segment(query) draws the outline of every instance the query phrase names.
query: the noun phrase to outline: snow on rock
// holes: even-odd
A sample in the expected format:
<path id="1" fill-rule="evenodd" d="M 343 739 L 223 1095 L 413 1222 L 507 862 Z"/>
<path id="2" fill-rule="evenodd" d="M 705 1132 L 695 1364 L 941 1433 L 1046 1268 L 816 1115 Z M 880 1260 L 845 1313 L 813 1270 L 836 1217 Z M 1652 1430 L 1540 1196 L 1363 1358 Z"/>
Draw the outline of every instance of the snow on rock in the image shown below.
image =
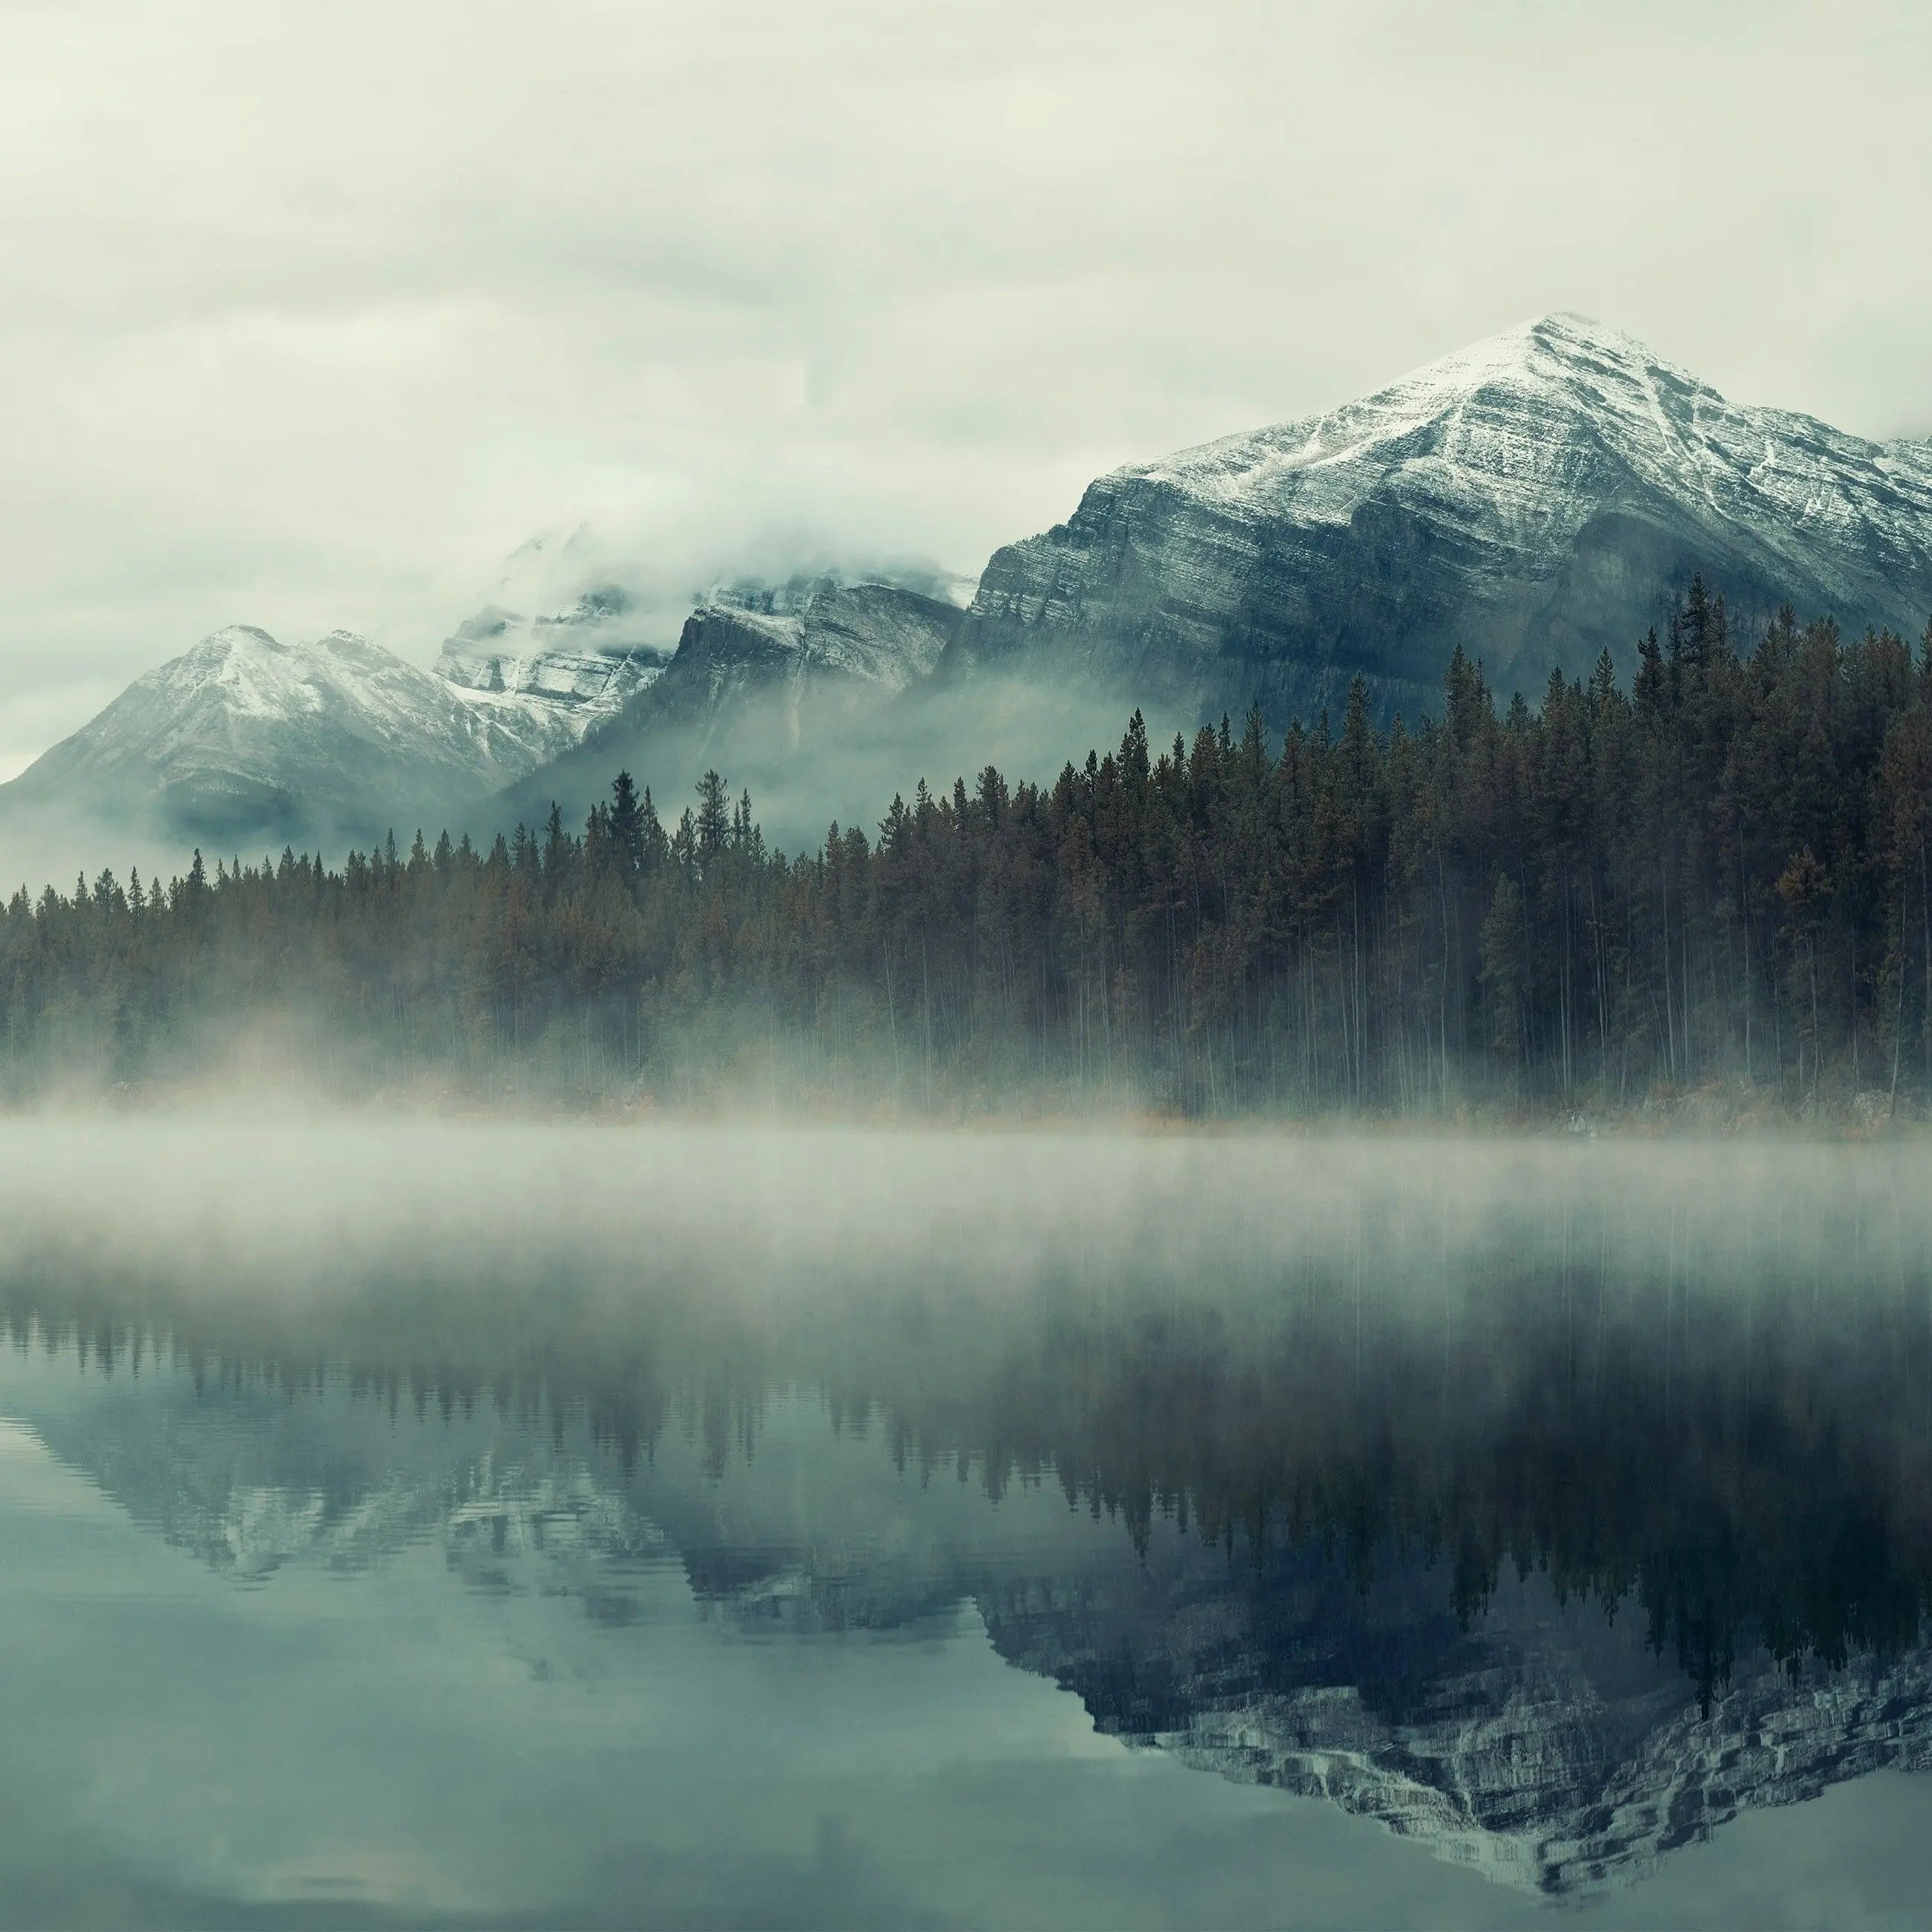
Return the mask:
<path id="1" fill-rule="evenodd" d="M 487 604 L 445 641 L 435 670 L 507 734 L 515 734 L 526 746 L 526 772 L 562 753 L 621 710 L 626 701 L 661 675 L 670 655 L 638 635 L 628 599 L 620 590 L 607 587 L 580 593 L 572 610 L 559 615 L 529 618 L 496 604 Z"/>
<path id="2" fill-rule="evenodd" d="M 808 699 L 870 701 L 903 692 L 934 671 L 957 622 L 958 607 L 891 585 L 825 584 L 778 608 L 760 608 L 754 601 L 718 598 L 694 611 L 686 623 L 677 651 L 660 682 L 628 719 L 640 734 L 668 729 L 711 729 L 732 722 L 736 710 L 755 700 L 784 710 L 794 741 L 800 734 L 800 706 Z"/>
<path id="3" fill-rule="evenodd" d="M 538 652 L 510 659 L 510 672 L 473 687 L 474 659 L 424 670 L 354 634 L 339 630 L 309 644 L 285 644 L 255 626 L 230 626 L 138 680 L 101 712 L 0 791 L 0 800 L 111 814 L 152 814 L 162 828 L 188 836 L 293 837 L 326 832 L 368 835 L 440 813 L 513 782 L 578 740 L 661 668 L 656 656 L 639 651 L 614 658 L 592 644 L 551 661 Z"/>
<path id="4" fill-rule="evenodd" d="M 997 552 L 982 578 L 958 649 L 968 661 L 1046 653 L 1148 694 L 1180 698 L 1214 715 L 1260 698 L 1277 719 L 1340 704 L 1358 672 L 1383 710 L 1434 704 L 1447 659 L 1458 644 L 1485 660 L 1499 685 L 1536 692 L 1553 668 L 1582 675 L 1606 646 L 1627 671 L 1642 630 L 1660 621 L 1695 570 L 1753 619 L 1788 598 L 1805 614 L 1834 614 L 1849 626 L 1888 622 L 1915 637 L 1932 609 L 1932 446 L 1864 442 L 1800 414 L 1736 405 L 1627 334 L 1571 314 L 1553 314 L 1505 332 L 1322 416 L 1215 441 L 1097 479 L 1067 524 Z"/>
<path id="5" fill-rule="evenodd" d="M 1472 1702 L 1402 1726 L 1370 1709 L 1353 1687 L 1330 1687 L 1192 1713 L 1184 1726 L 1138 1738 L 1195 1768 L 1330 1802 L 1502 1884 L 1548 1895 L 1586 1895 L 1650 1876 L 1670 1852 L 1707 1837 L 1744 1810 L 1805 1801 L 1832 1785 L 1880 1769 L 1923 1770 L 1932 1763 L 1932 1660 L 1922 1652 L 1885 1663 L 1865 1659 L 1835 1673 L 1815 1668 L 1796 1680 L 1769 1659 L 1754 1660 L 1706 1714 L 1689 1700 L 1628 1737 L 1619 1713 L 1575 1675 L 1495 1674 L 1494 1688 L 1472 1684 Z"/>

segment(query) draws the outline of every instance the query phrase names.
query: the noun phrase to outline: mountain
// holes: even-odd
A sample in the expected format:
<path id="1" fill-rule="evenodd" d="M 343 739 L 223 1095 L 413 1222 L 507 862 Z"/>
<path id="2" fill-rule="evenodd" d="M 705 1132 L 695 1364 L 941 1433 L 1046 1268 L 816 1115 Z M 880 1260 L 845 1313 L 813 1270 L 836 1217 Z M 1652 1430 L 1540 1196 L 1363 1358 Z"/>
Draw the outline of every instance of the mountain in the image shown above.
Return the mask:
<path id="1" fill-rule="evenodd" d="M 956 604 L 894 585 L 824 579 L 806 586 L 742 586 L 717 592 L 686 620 L 676 651 L 659 676 L 638 690 L 575 748 L 503 796 L 501 817 L 538 823 L 556 800 L 574 820 L 606 790 L 615 772 L 626 766 L 666 800 L 679 797 L 709 764 L 762 789 L 802 769 L 804 760 L 868 737 L 894 700 L 929 681 L 961 618 Z M 808 822 L 818 829 L 822 815 L 814 804 Z"/>
<path id="2" fill-rule="evenodd" d="M 490 604 L 462 623 L 444 644 L 434 670 L 526 747 L 527 770 L 560 755 L 620 712 L 628 699 L 656 680 L 668 662 L 668 654 L 634 634 L 629 600 L 620 590 L 606 586 L 583 592 L 572 610 L 559 616 L 530 617 Z"/>
<path id="3" fill-rule="evenodd" d="M 896 694 L 928 675 L 935 667 L 957 619 L 956 607 L 918 592 L 883 584 L 826 584 L 794 602 L 718 601 L 695 611 L 686 624 L 676 653 L 658 686 L 628 706 L 627 727 L 648 729 L 673 724 L 714 734 L 750 700 L 779 700 L 788 734 L 796 742 L 812 700 L 824 695 Z"/>
<path id="4" fill-rule="evenodd" d="M 1558 314 L 1505 332 L 1323 416 L 1224 439 L 1098 478 L 1066 524 L 996 551 L 976 586 L 927 565 L 716 587 L 686 619 L 674 654 L 647 642 L 645 616 L 616 583 L 627 566 L 584 531 L 532 539 L 426 671 L 343 633 L 300 646 L 235 628 L 150 674 L 0 794 L 0 811 L 28 805 L 148 819 L 176 840 L 355 836 L 440 821 L 484 836 L 560 806 L 575 821 L 624 766 L 673 809 L 707 765 L 752 788 L 769 831 L 788 844 L 880 815 L 893 792 L 995 762 L 1016 776 L 1048 778 L 1064 758 L 1117 736 L 1126 710 L 1140 704 L 1158 733 L 1261 704 L 1274 726 L 1340 710 L 1359 674 L 1378 715 L 1433 710 L 1455 648 L 1482 658 L 1498 691 L 1538 695 L 1553 670 L 1584 676 L 1605 650 L 1627 676 L 1645 630 L 1664 626 L 1694 572 L 1723 595 L 1743 635 L 1783 602 L 1854 628 L 1884 624 L 1915 640 L 1932 611 L 1932 440 L 1869 442 L 1792 412 L 1737 405 L 1623 333 Z"/>
<path id="5" fill-rule="evenodd" d="M 573 742 L 662 668 L 657 655 L 636 649 L 613 654 L 590 642 L 569 650 L 521 652 L 492 647 L 491 635 L 459 632 L 434 672 L 412 664 L 362 638 L 339 630 L 310 644 L 284 644 L 256 627 L 236 625 L 218 632 L 138 680 L 94 718 L 0 790 L 0 812 L 65 814 L 179 839 L 369 838 L 427 822 L 514 781 Z"/>
<path id="6" fill-rule="evenodd" d="M 1058 676 L 1077 675 L 1209 718 L 1260 701 L 1275 724 L 1340 707 L 1358 673 L 1381 712 L 1434 708 L 1446 664 L 1457 645 L 1483 659 L 1498 688 L 1537 695 L 1553 668 L 1583 675 L 1605 648 L 1627 675 L 1639 640 L 1698 572 L 1748 623 L 1786 602 L 1854 628 L 1886 624 L 1914 639 L 1932 611 L 1932 444 L 1862 441 L 1802 415 L 1737 405 L 1628 336 L 1574 315 L 1555 314 L 1505 332 L 1325 415 L 1214 442 L 1098 478 L 1066 523 L 996 552 L 984 573 L 948 668 L 998 664 Z"/>
<path id="7" fill-rule="evenodd" d="M 1027 776 L 1048 777 L 1067 754 L 1113 737 L 1132 705 L 1167 728 L 1241 712 L 1258 698 L 1274 726 L 1341 710 L 1359 674 L 1380 716 L 1433 711 L 1454 649 L 1481 658 L 1499 691 L 1538 697 L 1553 670 L 1584 677 L 1606 649 L 1627 678 L 1645 631 L 1664 628 L 1694 574 L 1723 595 L 1743 638 L 1783 602 L 1856 629 L 1883 624 L 1915 639 L 1932 610 L 1932 442 L 1868 442 L 1792 412 L 1736 405 L 1624 333 L 1559 314 L 1512 328 L 1322 416 L 1225 439 L 1096 479 L 1066 524 L 995 552 L 963 613 L 954 610 L 964 580 L 886 586 L 827 578 L 719 588 L 692 614 L 664 679 L 505 797 L 504 818 L 536 820 L 554 798 L 578 817 L 622 765 L 672 801 L 711 763 L 780 809 L 784 838 L 879 814 L 892 792 L 994 760 Z"/>
<path id="8" fill-rule="evenodd" d="M 98 716 L 0 791 L 6 805 L 52 804 L 113 817 L 152 810 L 165 827 L 184 836 L 297 833 L 315 824 L 360 817 L 370 800 L 428 800 L 481 790 L 514 774 L 520 755 L 518 732 L 502 730 L 444 680 L 351 634 L 338 632 L 308 645 L 284 644 L 254 626 L 230 626 L 139 680 Z"/>

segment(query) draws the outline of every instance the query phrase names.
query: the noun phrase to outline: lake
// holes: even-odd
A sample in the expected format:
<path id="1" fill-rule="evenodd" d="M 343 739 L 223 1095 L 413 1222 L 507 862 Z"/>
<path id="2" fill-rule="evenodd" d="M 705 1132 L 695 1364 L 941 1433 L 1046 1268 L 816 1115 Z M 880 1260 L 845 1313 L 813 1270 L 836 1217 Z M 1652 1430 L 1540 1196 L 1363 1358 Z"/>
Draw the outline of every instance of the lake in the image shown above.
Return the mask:
<path id="1" fill-rule="evenodd" d="M 1924 1148 L 650 1126 L 47 1118 L 0 1128 L 0 1918 L 13 1925 L 1319 1926 L 1919 1924 L 1932 1862 L 1932 1152 Z"/>

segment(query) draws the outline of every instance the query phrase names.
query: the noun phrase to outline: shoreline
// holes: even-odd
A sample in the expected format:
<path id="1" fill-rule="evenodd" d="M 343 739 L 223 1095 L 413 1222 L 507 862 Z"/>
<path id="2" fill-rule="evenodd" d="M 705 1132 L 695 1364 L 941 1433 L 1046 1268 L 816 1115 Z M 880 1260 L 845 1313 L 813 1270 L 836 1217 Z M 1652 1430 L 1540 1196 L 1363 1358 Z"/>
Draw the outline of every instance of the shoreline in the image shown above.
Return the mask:
<path id="1" fill-rule="evenodd" d="M 616 1128 L 676 1126 L 798 1131 L 885 1130 L 913 1135 L 1112 1136 L 1140 1138 L 1522 1142 L 1747 1142 L 1792 1144 L 1892 1144 L 1932 1140 L 1932 1121 L 1916 1099 L 1868 1090 L 1852 1101 L 1796 1112 L 1760 1090 L 1722 1087 L 1652 1094 L 1615 1108 L 1578 1105 L 1535 1108 L 1471 1102 L 1449 1112 L 1401 1114 L 1393 1112 L 1253 1112 L 1210 1115 L 1124 1103 L 1071 1108 L 1046 1101 L 920 1108 L 882 1100 L 857 1107 L 827 1100 L 786 1107 L 743 1100 L 741 1089 L 678 1101 L 653 1095 L 579 1096 L 530 1093 L 487 1102 L 470 1090 L 409 1083 L 343 1094 L 229 1085 L 218 1094 L 206 1083 L 122 1083 L 104 1090 L 58 1090 L 32 1100 L 0 1102 L 0 1124 L 213 1118 L 291 1123 L 370 1121 Z"/>

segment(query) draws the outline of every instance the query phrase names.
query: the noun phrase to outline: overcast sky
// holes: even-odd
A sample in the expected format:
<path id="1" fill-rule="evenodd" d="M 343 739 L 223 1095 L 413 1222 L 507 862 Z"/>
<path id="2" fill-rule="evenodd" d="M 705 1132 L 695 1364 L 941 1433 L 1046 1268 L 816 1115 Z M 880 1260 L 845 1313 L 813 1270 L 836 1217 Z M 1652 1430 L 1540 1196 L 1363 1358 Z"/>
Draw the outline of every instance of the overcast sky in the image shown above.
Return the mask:
<path id="1" fill-rule="evenodd" d="M 131 677 L 227 621 L 302 637 L 344 624 L 423 660 L 532 532 L 589 521 L 676 614 L 676 600 L 718 572 L 813 555 L 919 556 L 976 572 L 994 544 L 1063 518 L 1095 472 L 1216 434 L 1319 410 L 1530 314 L 1576 308 L 1628 328 L 1738 398 L 1801 408 L 1870 436 L 1932 432 L 1932 8 L 1672 3 L 1135 5 L 1131 0 L 4 0 L 0 8 L 0 541 L 8 623 L 0 643 L 0 777 L 80 724 Z"/>

